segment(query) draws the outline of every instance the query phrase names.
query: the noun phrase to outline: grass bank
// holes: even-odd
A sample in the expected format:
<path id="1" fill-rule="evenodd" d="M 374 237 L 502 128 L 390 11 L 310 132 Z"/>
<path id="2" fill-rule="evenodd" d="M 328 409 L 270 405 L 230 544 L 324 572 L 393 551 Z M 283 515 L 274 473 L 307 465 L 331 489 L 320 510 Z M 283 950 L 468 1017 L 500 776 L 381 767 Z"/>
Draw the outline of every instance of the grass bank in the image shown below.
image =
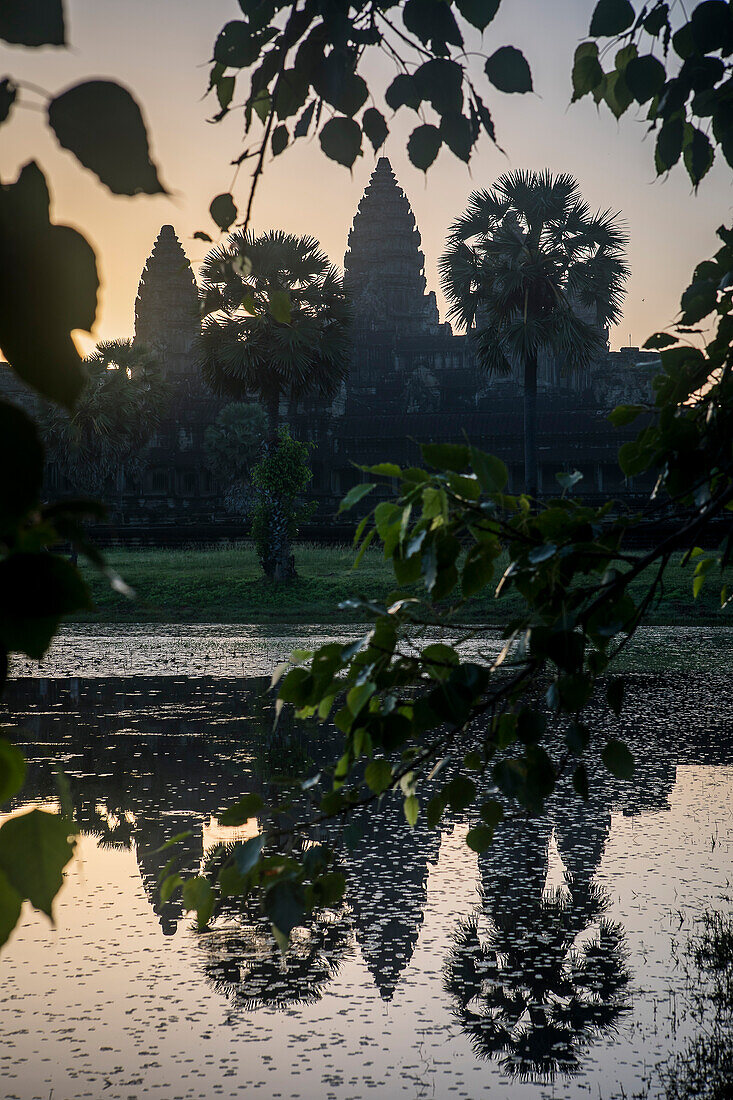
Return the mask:
<path id="1" fill-rule="evenodd" d="M 327 623 L 356 621 L 360 617 L 338 608 L 340 603 L 356 596 L 379 599 L 395 587 L 393 575 L 377 549 L 366 554 L 357 571 L 352 571 L 353 551 L 348 547 L 302 544 L 296 547 L 297 580 L 287 585 L 274 584 L 263 578 L 253 546 L 240 544 L 232 547 L 172 550 L 158 549 L 117 549 L 107 552 L 107 561 L 137 593 L 134 602 L 111 590 L 107 581 L 88 566 L 81 566 L 93 592 L 96 610 L 77 617 L 75 621 L 118 622 Z M 678 558 L 667 571 L 662 599 L 647 621 L 661 625 L 692 624 L 726 625 L 732 621 L 729 613 L 721 612 L 713 573 L 697 601 L 691 597 L 692 569 L 681 569 Z M 466 607 L 466 620 L 500 625 L 518 611 L 519 602 L 511 598 L 497 602 L 489 592 Z M 639 595 L 643 590 L 642 580 L 633 587 Z"/>

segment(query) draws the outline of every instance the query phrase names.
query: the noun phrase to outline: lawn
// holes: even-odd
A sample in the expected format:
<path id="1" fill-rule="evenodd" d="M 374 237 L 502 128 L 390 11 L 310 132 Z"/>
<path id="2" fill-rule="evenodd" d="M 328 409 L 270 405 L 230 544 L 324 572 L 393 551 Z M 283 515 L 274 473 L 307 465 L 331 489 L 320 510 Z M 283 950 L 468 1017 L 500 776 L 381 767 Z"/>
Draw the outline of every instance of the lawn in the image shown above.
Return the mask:
<path id="1" fill-rule="evenodd" d="M 112 549 L 106 555 L 108 563 L 137 593 L 133 601 L 114 591 L 105 578 L 87 565 L 81 566 L 92 590 L 96 610 L 77 617 L 76 621 L 133 622 L 328 623 L 353 621 L 360 617 L 352 611 L 339 609 L 339 604 L 356 596 L 379 599 L 396 587 L 391 571 L 378 549 L 367 552 L 357 571 L 352 570 L 353 550 L 347 546 L 296 545 L 295 554 L 298 579 L 286 585 L 269 582 L 262 575 L 253 545 L 241 544 L 230 546 L 174 550 L 156 549 Z M 697 601 L 691 594 L 692 568 L 681 568 L 677 557 L 666 574 L 662 601 L 652 612 L 648 621 L 659 624 L 726 624 L 731 616 L 721 610 L 713 572 Z M 466 606 L 462 619 L 497 624 L 507 621 L 520 607 L 515 596 L 496 601 L 491 590 Z M 642 593 L 644 581 L 637 581 L 631 592 Z M 497 581 L 504 566 L 499 563 Z"/>

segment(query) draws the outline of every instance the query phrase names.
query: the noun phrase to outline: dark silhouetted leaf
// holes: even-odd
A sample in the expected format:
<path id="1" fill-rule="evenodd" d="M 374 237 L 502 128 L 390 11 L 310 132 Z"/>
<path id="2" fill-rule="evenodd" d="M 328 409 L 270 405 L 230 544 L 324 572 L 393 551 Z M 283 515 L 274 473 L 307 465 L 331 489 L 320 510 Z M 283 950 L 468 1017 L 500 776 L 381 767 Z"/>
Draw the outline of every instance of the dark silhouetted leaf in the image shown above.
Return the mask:
<path id="1" fill-rule="evenodd" d="M 4 78 L 0 83 L 0 123 L 4 122 L 8 117 L 11 109 L 16 99 L 17 91 L 15 84 L 8 78 Z"/>
<path id="2" fill-rule="evenodd" d="M 338 117 L 329 120 L 320 131 L 319 138 L 323 152 L 331 159 L 349 168 L 353 166 L 356 159 L 361 153 L 361 146 L 362 132 L 360 126 L 354 119 L 345 117 Z"/>
<path id="3" fill-rule="evenodd" d="M 271 145 L 273 156 L 278 156 L 288 146 L 289 136 L 287 128 L 284 124 L 279 124 L 272 133 Z"/>
<path id="4" fill-rule="evenodd" d="M 706 134 L 696 127 L 685 127 L 685 137 L 683 141 L 683 160 L 689 176 L 694 186 L 697 187 L 712 165 L 714 157 L 714 150 Z"/>
<path id="5" fill-rule="evenodd" d="M 90 80 L 73 86 L 50 101 L 48 109 L 49 123 L 61 145 L 70 150 L 83 165 L 94 173 L 113 193 L 126 195 L 166 193 L 159 180 L 156 168 L 150 159 L 147 132 L 140 109 L 131 94 L 119 84 L 110 81 Z"/>
<path id="6" fill-rule="evenodd" d="M 259 794 L 253 793 L 242 797 L 235 805 L 226 809 L 219 818 L 221 824 L 227 826 L 240 826 L 258 814 L 264 808 L 264 802 Z"/>
<path id="7" fill-rule="evenodd" d="M 448 52 L 447 45 L 462 46 L 463 38 L 450 5 L 443 0 L 407 0 L 402 12 L 405 28 L 416 36 L 425 44 L 429 43 L 432 50 L 437 54 L 444 55 Z"/>
<path id="8" fill-rule="evenodd" d="M 92 605 L 87 587 L 76 569 L 70 562 L 52 553 L 14 553 L 0 562 L 0 644 L 10 652 L 21 652 L 39 661 L 45 653 L 62 617 L 82 609 L 90 609 Z"/>
<path id="9" fill-rule="evenodd" d="M 628 88 L 635 100 L 641 104 L 645 103 L 659 93 L 665 84 L 666 76 L 664 67 L 660 61 L 651 55 L 645 55 L 632 59 L 624 69 L 624 78 Z"/>
<path id="10" fill-rule="evenodd" d="M 16 183 L 0 187 L 0 255 L 5 270 L 13 272 L 13 278 L 5 280 L 0 298 L 0 345 L 16 375 L 47 397 L 71 408 L 84 382 L 85 374 L 71 336 L 73 329 L 91 330 L 95 318 L 98 283 L 94 253 L 83 237 L 70 227 L 52 225 L 49 220 L 49 195 L 44 177 L 37 165 L 33 163 L 24 166 Z M 44 302 L 42 325 L 38 323 L 38 301 Z"/>
<path id="11" fill-rule="evenodd" d="M 530 68 L 522 52 L 513 46 L 506 46 L 500 48 L 487 59 L 485 66 L 486 74 L 491 82 L 498 90 L 508 93 L 524 93 L 533 91 L 532 79 Z"/>
<path id="12" fill-rule="evenodd" d="M 387 89 L 385 95 L 385 100 L 388 106 L 395 111 L 400 107 L 404 105 L 416 110 L 420 108 L 421 98 L 416 83 L 411 75 L 404 73 L 400 73 L 393 80 Z"/>
<path id="13" fill-rule="evenodd" d="M 65 26 L 62 0 L 2 0 L 0 7 L 0 37 L 9 43 L 31 47 L 65 45 Z"/>
<path id="14" fill-rule="evenodd" d="M 23 900 L 20 895 L 10 884 L 4 874 L 0 870 L 0 948 L 6 943 L 20 916 Z"/>
<path id="15" fill-rule="evenodd" d="M 616 37 L 632 26 L 636 17 L 634 9 L 629 0 L 599 0 L 594 10 L 591 21 L 589 33 L 595 37 Z"/>
<path id="16" fill-rule="evenodd" d="M 423 124 L 413 130 L 408 140 L 407 151 L 411 163 L 420 170 L 426 171 L 436 159 L 442 143 L 442 139 L 438 128 L 431 124 Z"/>
<path id="17" fill-rule="evenodd" d="M 214 198 L 210 205 L 209 211 L 213 221 L 217 224 L 222 231 L 226 232 L 235 221 L 238 214 L 237 208 L 230 193 L 223 193 Z"/>
<path id="18" fill-rule="evenodd" d="M 371 107 L 364 112 L 361 121 L 362 128 L 373 147 L 376 153 L 387 138 L 389 131 L 386 123 L 380 111 L 375 108 Z"/>
<path id="19" fill-rule="evenodd" d="M 695 7 L 691 14 L 690 21 L 690 31 L 697 51 L 702 54 L 713 52 L 726 46 L 730 49 L 731 21 L 731 9 L 729 4 L 723 0 L 705 0 Z"/>
<path id="20" fill-rule="evenodd" d="M 422 444 L 421 450 L 424 461 L 437 469 L 445 469 L 460 473 L 468 468 L 471 455 L 470 449 L 466 446 L 458 444 Z"/>
<path id="21" fill-rule="evenodd" d="M 43 451 L 35 425 L 22 409 L 0 401 L 0 469 L 7 471 L 13 470 L 13 476 L 4 478 L 0 500 L 0 532 L 4 533 L 26 515 L 29 510 L 38 503 L 42 485 L 44 458 Z"/>
<path id="22" fill-rule="evenodd" d="M 264 900 L 265 911 L 275 927 L 286 937 L 290 936 L 291 931 L 302 923 L 305 915 L 304 892 L 300 884 L 290 881 L 278 882 L 267 890 Z"/>
<path id="23" fill-rule="evenodd" d="M 482 32 L 493 19 L 499 8 L 501 0 L 456 0 L 456 5 L 461 15 L 470 23 Z"/>
<path id="24" fill-rule="evenodd" d="M 604 766 L 617 778 L 627 780 L 633 777 L 635 766 L 634 757 L 624 743 L 615 739 L 609 739 L 603 750 L 601 756 Z"/>
<path id="25" fill-rule="evenodd" d="M 684 127 L 683 120 L 677 116 L 664 123 L 658 134 L 655 150 L 655 163 L 658 174 L 662 174 L 672 168 L 679 160 L 682 150 Z"/>
<path id="26" fill-rule="evenodd" d="M 213 891 L 208 880 L 202 877 L 196 877 L 185 882 L 183 888 L 183 906 L 185 911 L 196 911 L 197 925 L 200 931 L 207 926 L 213 913 L 214 903 Z"/>
<path id="27" fill-rule="evenodd" d="M 296 139 L 307 136 L 313 116 L 316 105 L 315 98 L 304 110 L 296 123 L 294 131 L 294 138 Z"/>

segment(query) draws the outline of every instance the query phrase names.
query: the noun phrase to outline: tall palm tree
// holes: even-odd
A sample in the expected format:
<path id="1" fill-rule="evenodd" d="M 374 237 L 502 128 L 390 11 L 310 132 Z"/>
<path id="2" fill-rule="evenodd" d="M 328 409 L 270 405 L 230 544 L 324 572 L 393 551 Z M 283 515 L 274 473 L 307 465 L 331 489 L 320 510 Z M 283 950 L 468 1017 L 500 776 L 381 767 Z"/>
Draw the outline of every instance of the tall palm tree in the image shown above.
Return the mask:
<path id="1" fill-rule="evenodd" d="M 466 210 L 450 228 L 446 250 L 440 261 L 441 281 L 450 306 L 449 316 L 474 334 L 479 361 L 489 373 L 508 373 L 517 365 L 524 376 L 524 412 L 525 492 L 536 496 L 538 481 L 536 410 L 538 358 L 544 352 L 558 356 L 566 373 L 586 368 L 603 349 L 605 328 L 619 320 L 628 270 L 624 260 L 627 234 L 610 209 L 592 214 L 571 175 L 520 170 L 503 175 L 490 191 L 473 192 Z"/>
<path id="2" fill-rule="evenodd" d="M 350 316 L 341 276 L 312 236 L 297 237 L 278 230 L 259 235 L 237 232 L 209 252 L 200 270 L 206 313 L 202 327 L 201 350 L 203 372 L 210 386 L 217 392 L 240 401 L 253 396 L 260 398 L 267 411 L 270 443 L 277 442 L 281 398 L 294 400 L 312 392 L 331 398 L 346 375 L 349 351 L 348 326 Z"/>
<path id="3" fill-rule="evenodd" d="M 242 401 L 254 396 L 262 400 L 268 415 L 268 432 L 264 460 L 271 460 L 273 481 L 282 475 L 279 447 L 293 444 L 278 432 L 281 399 L 295 400 L 312 392 L 332 398 L 346 375 L 349 351 L 349 309 L 341 276 L 312 236 L 297 237 L 277 230 L 259 235 L 237 232 L 209 253 L 200 270 L 205 312 L 200 343 L 200 355 L 204 377 L 215 392 Z M 290 544 L 293 521 L 291 494 L 273 488 L 260 491 L 264 529 L 259 556 L 266 574 L 274 580 L 290 580 L 296 575 Z"/>
<path id="4" fill-rule="evenodd" d="M 166 389 L 154 353 L 128 339 L 100 342 L 85 362 L 87 380 L 73 411 L 68 413 L 55 405 L 46 406 L 41 415 L 41 427 L 49 456 L 75 491 L 102 497 L 113 490 L 115 483 L 121 494 L 125 475 L 136 475 L 144 462 L 144 448 L 160 422 Z"/>

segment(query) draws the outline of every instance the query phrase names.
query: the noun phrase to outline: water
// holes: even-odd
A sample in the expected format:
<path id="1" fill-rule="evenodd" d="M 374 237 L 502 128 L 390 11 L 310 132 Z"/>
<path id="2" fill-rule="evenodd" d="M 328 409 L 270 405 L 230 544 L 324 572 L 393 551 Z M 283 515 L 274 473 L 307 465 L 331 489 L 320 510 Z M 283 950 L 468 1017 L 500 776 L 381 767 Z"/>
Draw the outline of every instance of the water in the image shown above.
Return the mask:
<path id="1" fill-rule="evenodd" d="M 635 747 L 639 771 L 630 785 L 606 778 L 596 769 L 588 808 L 562 789 L 545 821 L 505 821 L 492 849 L 479 858 L 462 843 L 472 816 L 448 813 L 438 830 L 406 829 L 399 804 L 387 802 L 376 816 L 363 817 L 361 838 L 339 855 L 349 879 L 347 903 L 300 928 L 284 962 L 252 905 L 235 901 L 209 932 L 198 934 L 176 900 L 161 906 L 156 881 L 167 855 L 154 852 L 169 836 L 192 829 L 180 852 L 185 871 L 194 875 L 214 843 L 257 831 L 254 819 L 235 834 L 217 822 L 221 809 L 247 790 L 272 795 L 272 766 L 315 769 L 334 747 L 287 725 L 274 752 L 267 750 L 271 720 L 263 694 L 265 672 L 309 631 L 282 638 L 243 628 L 158 628 L 105 629 L 97 649 L 90 627 L 67 632 L 42 670 L 19 666 L 4 701 L 30 762 L 23 805 L 53 803 L 55 763 L 68 773 L 83 835 L 56 907 L 56 928 L 30 910 L 0 958 L 0 1071 L 8 1098 L 276 1097 L 291 1098 L 435 1097 L 606 1098 L 660 1095 L 659 1068 L 703 1026 L 695 1009 L 696 976 L 684 948 L 705 910 L 733 905 L 733 700 L 722 634 L 677 635 L 667 664 L 677 671 L 632 675 L 624 720 L 613 727 Z M 642 639 L 655 653 L 671 639 L 660 633 Z M 694 655 L 695 675 L 680 669 L 685 651 Z"/>

